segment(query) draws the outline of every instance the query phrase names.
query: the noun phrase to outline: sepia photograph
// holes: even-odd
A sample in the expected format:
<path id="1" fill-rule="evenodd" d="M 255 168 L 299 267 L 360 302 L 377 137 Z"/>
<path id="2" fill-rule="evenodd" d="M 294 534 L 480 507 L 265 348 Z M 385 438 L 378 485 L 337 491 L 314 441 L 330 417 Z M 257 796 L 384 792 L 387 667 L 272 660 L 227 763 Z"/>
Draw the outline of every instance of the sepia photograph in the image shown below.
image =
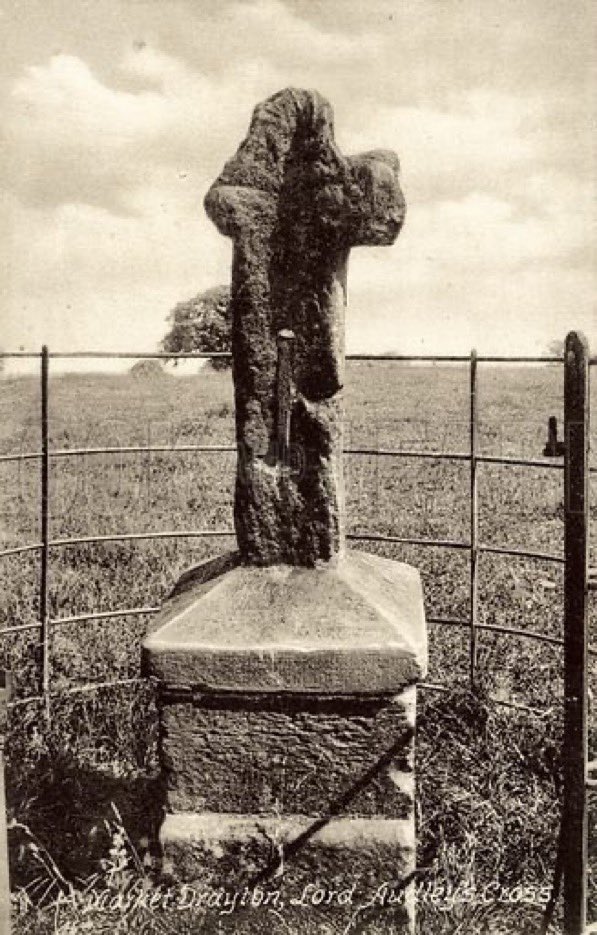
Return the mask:
<path id="1" fill-rule="evenodd" d="M 590 420 L 597 403 L 597 4 L 585 0 L 1 0 L 0 455 L 0 935 L 586 935 L 597 930 L 597 724 L 593 701 L 597 648 L 597 432 Z"/>

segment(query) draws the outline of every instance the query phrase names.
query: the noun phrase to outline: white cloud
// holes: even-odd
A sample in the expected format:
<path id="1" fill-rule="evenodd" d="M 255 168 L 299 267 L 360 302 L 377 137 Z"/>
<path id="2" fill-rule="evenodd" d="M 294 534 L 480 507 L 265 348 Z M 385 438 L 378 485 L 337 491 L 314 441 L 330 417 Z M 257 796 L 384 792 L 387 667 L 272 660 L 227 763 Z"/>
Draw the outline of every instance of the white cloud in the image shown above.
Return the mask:
<path id="1" fill-rule="evenodd" d="M 115 210 L 125 210 L 128 193 L 144 163 L 134 152 L 142 141 L 149 138 L 164 120 L 165 102 L 159 95 L 149 93 L 129 94 L 110 90 L 97 81 L 85 63 L 71 56 L 60 55 L 52 58 L 47 66 L 32 67 L 13 87 L 12 106 L 8 114 L 8 145 L 5 156 L 13 185 L 22 200 L 37 206 L 57 205 L 71 201 L 87 201 L 92 204 L 108 204 Z"/>
<path id="2" fill-rule="evenodd" d="M 3 340 L 13 347 L 25 342 L 33 347 L 47 340 L 56 348 L 76 347 L 109 350 L 135 346 L 152 349 L 164 334 L 166 314 L 175 303 L 217 282 L 220 270 L 230 267 L 230 245 L 221 237 L 210 252 L 202 252 L 201 244 L 209 222 L 196 213 L 196 217 L 182 217 L 174 210 L 147 212 L 142 218 L 116 216 L 101 208 L 83 204 L 67 204 L 50 213 L 18 205 L 13 208 L 11 256 L 27 256 L 27 262 L 15 265 L 9 277 L 9 299 L 14 309 L 25 313 L 9 319 Z"/>
<path id="3" fill-rule="evenodd" d="M 348 153 L 384 146 L 399 151 L 409 211 L 404 230 L 395 248 L 356 251 L 351 265 L 349 339 L 376 343 L 372 328 L 395 348 L 403 341 L 464 342 L 506 340 L 489 322 L 505 321 L 520 341 L 541 341 L 548 325 L 556 335 L 569 316 L 589 321 L 595 287 L 594 188 L 585 180 L 590 150 L 580 66 L 570 42 L 562 43 L 562 59 L 547 69 L 567 22 L 551 0 L 544 18 L 531 0 L 520 3 L 515 24 L 499 2 L 488 19 L 465 3 L 456 17 L 439 4 L 421 1 L 422 14 L 393 3 L 347 4 L 349 14 L 311 11 L 311 3 L 252 0 L 225 4 L 153 5 L 124 5 L 122 25 L 108 49 L 84 16 L 79 28 L 85 39 L 49 45 L 63 50 L 47 60 L 36 54 L 10 82 L 0 155 L 7 201 L 3 291 L 9 331 L 3 342 L 106 347 L 155 344 L 164 330 L 164 316 L 174 302 L 229 277 L 230 246 L 206 219 L 201 202 L 204 192 L 244 136 L 254 104 L 288 84 L 316 87 L 335 104 L 339 145 Z M 518 38 L 516 28 L 536 22 L 537 35 Z M 99 0 L 93 16 L 105 17 L 107 0 Z M 472 42 L 476 22 L 483 40 Z"/>
<path id="4" fill-rule="evenodd" d="M 101 83 L 85 62 L 67 55 L 55 55 L 46 66 L 32 67 L 15 83 L 7 123 L 6 171 L 21 199 L 36 206 L 57 205 L 66 202 L 85 202 L 123 213 L 136 210 L 138 190 L 158 187 L 164 182 L 164 167 L 170 173 L 168 188 L 176 188 L 177 173 L 189 173 L 206 184 L 221 168 L 218 147 L 242 136 L 257 95 L 254 85 L 263 81 L 263 73 L 247 79 L 242 88 L 233 90 L 229 85 L 219 85 L 163 54 L 149 48 L 126 57 L 122 70 L 159 81 L 160 90 L 130 92 L 112 89 Z"/>
<path id="5" fill-rule="evenodd" d="M 505 273 L 536 262 L 564 263 L 573 253 L 581 249 L 586 241 L 586 215 L 557 211 L 557 201 L 551 203 L 547 194 L 539 212 L 530 215 L 518 212 L 515 204 L 482 192 L 473 192 L 460 201 L 433 203 L 420 206 L 414 214 L 409 232 L 405 231 L 405 245 L 411 255 L 423 248 L 426 255 L 443 265 L 462 274 L 467 269 L 476 272 L 501 268 Z M 577 198 L 581 197 L 582 187 L 578 186 Z"/>
<path id="6" fill-rule="evenodd" d="M 594 308 L 597 279 L 594 261 L 595 246 L 589 235 L 593 206 L 588 187 L 557 174 L 529 176 L 526 191 L 528 211 L 520 212 L 513 203 L 482 192 L 474 192 L 457 201 L 427 202 L 412 209 L 397 243 L 392 249 L 355 250 L 351 259 L 349 332 L 352 347 L 390 348 L 413 353 L 425 346 L 428 351 L 461 352 L 474 345 L 487 353 L 543 352 L 551 337 L 562 336 L 573 327 L 583 328 L 593 340 L 597 339 L 597 319 Z"/>
<path id="7" fill-rule="evenodd" d="M 431 106 L 409 107 L 384 107 L 372 112 L 366 108 L 356 108 L 350 119 L 351 145 L 359 150 L 377 147 L 396 149 L 400 156 L 404 181 L 410 201 L 418 202 L 429 199 L 446 199 L 475 189 L 502 192 L 514 169 L 525 169 L 537 156 L 536 128 L 541 119 L 541 103 L 536 100 L 500 94 L 481 88 L 475 88 L 464 94 L 446 96 L 445 108 L 441 110 Z"/>

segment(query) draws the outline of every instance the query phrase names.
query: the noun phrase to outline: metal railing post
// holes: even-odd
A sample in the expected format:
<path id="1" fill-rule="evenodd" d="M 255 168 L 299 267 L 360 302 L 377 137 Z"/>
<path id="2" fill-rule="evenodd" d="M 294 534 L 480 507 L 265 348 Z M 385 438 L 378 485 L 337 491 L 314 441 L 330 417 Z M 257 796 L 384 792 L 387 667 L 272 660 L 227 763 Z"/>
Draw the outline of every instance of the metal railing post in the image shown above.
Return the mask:
<path id="1" fill-rule="evenodd" d="M 473 349 L 470 356 L 470 420 L 469 424 L 470 434 L 470 683 L 473 688 L 476 681 L 477 649 L 478 583 L 478 561 L 479 557 L 478 536 L 478 483 L 477 470 L 478 466 L 477 453 L 477 432 L 478 428 L 477 413 L 477 352 Z"/>
<path id="2" fill-rule="evenodd" d="M 49 395 L 49 355 L 48 348 L 45 344 L 42 348 L 41 361 L 41 519 L 40 587 L 39 604 L 39 618 L 41 626 L 41 693 L 45 699 L 46 711 L 49 711 L 50 665 L 50 643 L 48 601 L 49 532 L 49 417 L 48 413 Z"/>
<path id="3" fill-rule="evenodd" d="M 10 935 L 10 884 L 8 854 L 8 842 L 4 768 L 4 748 L 8 713 L 7 706 L 10 699 L 10 673 L 0 670 L 0 935 Z"/>
<path id="4" fill-rule="evenodd" d="M 564 383 L 565 401 L 565 443 L 564 492 L 565 514 L 564 647 L 565 716 L 563 750 L 564 787 L 563 816 L 564 826 L 564 935 L 583 935 L 586 924 L 588 837 L 587 804 L 588 701 L 587 670 L 588 637 L 587 626 L 589 511 L 588 481 L 589 475 L 589 350 L 584 336 L 577 332 L 570 332 L 566 338 Z"/>

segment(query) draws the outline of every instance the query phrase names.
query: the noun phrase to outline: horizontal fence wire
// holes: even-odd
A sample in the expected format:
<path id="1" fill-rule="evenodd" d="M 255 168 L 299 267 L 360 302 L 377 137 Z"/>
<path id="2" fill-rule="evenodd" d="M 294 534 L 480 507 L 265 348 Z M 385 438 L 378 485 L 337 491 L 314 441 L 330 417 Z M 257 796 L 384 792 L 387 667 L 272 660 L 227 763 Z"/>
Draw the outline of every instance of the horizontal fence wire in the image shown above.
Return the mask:
<path id="1" fill-rule="evenodd" d="M 24 624 L 20 624 L 0 630 L 0 638 L 4 636 L 26 631 L 35 630 L 33 629 L 41 630 L 42 626 L 41 621 Z"/>
<path id="2" fill-rule="evenodd" d="M 47 355 L 51 359 L 136 359 L 140 358 L 172 360 L 183 359 L 231 359 L 232 355 L 230 351 L 211 352 L 207 351 L 177 352 L 119 351 L 52 351 Z M 469 364 L 470 355 L 413 355 L 385 354 L 347 353 L 345 359 L 357 361 L 438 362 L 464 363 Z M 490 356 L 478 356 L 478 362 L 491 363 L 563 363 L 563 357 L 547 355 L 531 356 Z M 25 358 L 34 359 L 42 357 L 40 352 L 17 351 L 19 352 L 1 351 L 0 358 Z"/>
<path id="3" fill-rule="evenodd" d="M 54 458 L 62 458 L 92 455 L 115 454 L 176 453 L 194 452 L 203 453 L 229 453 L 236 452 L 236 445 L 210 444 L 175 444 L 167 445 L 110 446 L 87 448 L 50 449 L 48 455 Z M 433 450 L 405 449 L 345 448 L 342 453 L 353 456 L 375 456 L 399 458 L 412 458 L 463 461 L 470 461 L 471 457 L 470 452 L 444 452 Z M 477 455 L 476 460 L 481 463 L 563 470 L 563 462 L 544 459 L 526 459 L 507 456 Z M 18 453 L 8 453 L 0 455 L 0 462 L 15 462 L 40 459 L 43 455 L 41 451 L 29 451 Z M 590 470 L 597 471 L 597 466 L 592 466 Z"/>
<path id="4" fill-rule="evenodd" d="M 236 452 L 236 446 L 232 445 L 177 445 L 129 446 L 114 446 L 87 448 L 59 449 L 49 450 L 49 457 L 60 458 L 108 454 L 130 454 L 188 452 L 213 453 Z M 42 452 L 25 452 L 21 454 L 8 453 L 0 456 L 0 463 L 5 462 L 41 459 Z"/>
<path id="5" fill-rule="evenodd" d="M 479 545 L 479 551 L 490 554 L 530 559 L 561 564 L 565 564 L 565 556 L 535 551 L 530 551 L 512 547 L 503 547 L 487 545 Z"/>
<path id="6" fill-rule="evenodd" d="M 233 537 L 236 533 L 231 529 L 219 530 L 175 530 L 128 533 L 115 533 L 48 540 L 47 547 L 71 547 L 76 545 L 132 541 L 144 541 L 157 539 Z M 470 543 L 456 540 L 438 540 L 377 533 L 361 533 L 347 533 L 346 539 L 356 541 L 390 543 L 461 550 L 470 550 Z M 564 556 L 510 547 L 479 545 L 478 551 L 494 554 L 563 564 L 565 560 Z M 0 558 L 41 549 L 43 543 L 35 543 L 22 546 L 0 550 Z"/>
<path id="7" fill-rule="evenodd" d="M 501 699 L 490 694 L 488 697 L 488 701 L 500 707 L 524 712 L 543 719 L 552 715 L 554 711 L 554 707 L 546 708 L 537 708 L 520 703 Z M 424 681 L 418 684 L 419 689 L 438 693 L 447 694 L 453 691 L 453 687 L 440 683 L 436 683 Z M 558 699 L 559 706 L 563 705 L 563 699 Z"/>
<path id="8" fill-rule="evenodd" d="M 463 542 L 456 540 L 436 540 L 374 533 L 349 533 L 345 536 L 348 540 L 368 542 L 393 543 L 420 546 L 424 546 L 468 550 L 470 547 L 469 543 Z"/>
<path id="9" fill-rule="evenodd" d="M 527 630 L 495 624 L 481 623 L 477 623 L 476 628 L 480 630 L 530 639 L 558 646 L 563 646 L 564 642 L 563 638 L 541 633 L 533 630 Z M 471 625 L 468 619 L 460 618 L 453 618 L 426 616 L 426 623 L 451 626 L 467 628 Z M 597 649 L 591 649 L 590 653 L 597 656 Z"/>
<path id="10" fill-rule="evenodd" d="M 137 616 L 157 614 L 161 610 L 161 606 L 153 606 L 149 606 L 83 613 L 49 620 L 49 624 L 53 627 L 57 627 L 96 620 L 107 620 Z M 531 639 L 556 645 L 563 645 L 563 639 L 535 631 L 492 624 L 478 623 L 477 627 L 481 630 Z M 462 618 L 427 616 L 426 621 L 431 624 L 451 626 L 465 628 L 470 625 L 468 619 Z M 27 630 L 38 629 L 42 626 L 39 622 L 35 622 L 7 628 L 0 630 L 0 637 Z M 597 654 L 597 650 L 591 650 L 592 654 Z"/>
<path id="11" fill-rule="evenodd" d="M 42 546 L 42 542 L 32 543 L 21 546 L 14 547 L 10 547 L 0 551 L 0 558 L 13 555 L 17 555 L 29 552 L 41 550 Z"/>
<path id="12" fill-rule="evenodd" d="M 66 689 L 63 688 L 57 691 L 50 691 L 48 695 L 56 697 L 70 696 L 81 693 L 90 693 L 96 691 L 126 687 L 141 686 L 149 686 L 153 681 L 148 677 L 132 677 L 125 679 L 90 683 Z M 8 703 L 7 708 L 15 708 L 36 703 L 39 704 L 45 703 L 46 699 L 43 694 L 20 699 L 16 699 Z"/>
<path id="13" fill-rule="evenodd" d="M 89 544 L 125 541 L 139 541 L 157 539 L 188 538 L 213 538 L 235 536 L 234 531 L 229 529 L 221 530 L 182 530 L 112 534 L 93 536 L 71 537 L 60 539 L 52 540 L 47 544 L 52 547 L 69 547 L 82 544 Z"/>
<path id="14" fill-rule="evenodd" d="M 73 351 L 69 352 L 53 351 L 48 354 L 50 359 L 139 359 L 139 358 L 172 360 L 185 359 L 231 359 L 231 352 L 155 352 L 141 351 L 137 352 L 95 351 Z M 367 354 L 351 353 L 346 355 L 346 360 L 363 361 L 379 361 L 456 363 L 469 364 L 470 355 L 408 355 L 386 354 Z M 546 364 L 563 364 L 563 356 L 540 355 L 536 356 L 518 355 L 479 355 L 477 361 L 481 363 L 523 364 L 527 363 Z M 41 359 L 41 352 L 19 351 L 0 351 L 0 359 Z M 591 367 L 597 364 L 597 357 L 591 357 L 588 362 Z"/>
<path id="15" fill-rule="evenodd" d="M 61 690 L 49 693 L 54 697 L 73 696 L 79 694 L 87 694 L 97 691 L 119 688 L 139 687 L 155 685 L 152 677 L 135 677 L 120 680 L 96 682 Z M 543 719 L 553 714 L 554 707 L 541 709 L 515 702 L 505 700 L 489 695 L 488 701 L 500 707 L 521 711 Z M 7 708 L 14 709 L 34 704 L 44 704 L 46 700 L 42 694 L 13 700 L 7 703 Z M 429 691 L 447 694 L 451 692 L 454 688 L 443 684 L 424 681 L 418 684 L 418 688 L 424 691 Z M 559 699 L 560 705 L 563 699 Z"/>
<path id="16" fill-rule="evenodd" d="M 138 607 L 121 609 L 113 611 L 103 611 L 93 612 L 53 619 L 50 622 L 53 627 L 58 627 L 66 625 L 97 620 L 107 620 L 135 616 L 150 615 L 158 613 L 162 607 L 159 606 L 148 606 L 144 607 Z"/>

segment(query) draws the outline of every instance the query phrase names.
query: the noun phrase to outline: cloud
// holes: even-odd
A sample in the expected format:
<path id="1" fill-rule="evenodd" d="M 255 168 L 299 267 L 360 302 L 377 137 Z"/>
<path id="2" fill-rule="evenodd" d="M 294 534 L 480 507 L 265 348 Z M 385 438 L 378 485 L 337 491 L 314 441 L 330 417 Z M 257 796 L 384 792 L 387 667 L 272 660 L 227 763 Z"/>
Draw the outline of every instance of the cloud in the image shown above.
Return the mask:
<path id="1" fill-rule="evenodd" d="M 590 235 L 594 209 L 594 187 L 559 173 L 524 174 L 515 198 L 477 191 L 458 199 L 423 203 L 412 206 L 397 244 L 390 249 L 374 248 L 353 251 L 349 273 L 348 335 L 351 349 L 381 350 L 391 348 L 403 353 L 428 352 L 461 353 L 473 345 L 485 353 L 543 352 L 551 337 L 562 337 L 571 327 L 583 328 L 590 337 L 597 338 L 594 297 L 597 289 L 594 239 Z"/>
<path id="2" fill-rule="evenodd" d="M 74 56 L 55 55 L 47 65 L 32 67 L 14 83 L 4 159 L 9 161 L 8 173 L 22 200 L 37 207 L 84 201 L 123 214 L 136 212 L 139 191 L 166 183 L 169 196 L 177 197 L 177 178 L 182 177 L 207 186 L 244 134 L 254 103 L 281 85 L 273 65 L 248 70 L 240 87 L 214 80 L 156 49 L 146 46 L 127 52 L 119 67 L 122 74 L 153 83 L 153 89 L 133 92 L 114 89 L 100 82 L 87 64 Z M 480 188 L 499 190 L 505 170 L 531 161 L 538 151 L 532 130 L 540 119 L 540 106 L 535 101 L 503 95 L 483 89 L 473 89 L 465 95 L 453 95 L 443 110 L 429 107 L 382 107 L 372 112 L 364 102 L 355 102 L 347 121 L 341 121 L 339 137 L 348 149 L 364 150 L 380 145 L 398 149 L 413 200 L 442 199 Z"/>
<path id="3" fill-rule="evenodd" d="M 585 54 L 587 29 L 556 0 L 522 0 L 514 6 L 496 0 L 489 12 L 480 4 L 423 0 L 416 4 L 257 0 L 215 4 L 185 0 L 124 4 L 103 0 L 85 6 L 79 21 L 57 0 L 55 17 L 38 8 L 37 32 L 29 40 L 20 19 L 19 66 L 5 83 L 5 114 L 0 164 L 5 204 L 3 291 L 11 344 L 49 340 L 52 344 L 104 347 L 137 343 L 150 348 L 163 333 L 165 313 L 176 302 L 229 277 L 230 245 L 205 218 L 201 203 L 204 192 L 244 136 L 254 104 L 288 84 L 318 88 L 335 105 L 338 142 L 347 153 L 385 146 L 399 151 L 408 206 L 406 226 L 395 248 L 354 251 L 350 275 L 349 341 L 421 342 L 503 342 L 502 322 L 512 338 L 538 342 L 565 329 L 564 321 L 587 320 L 595 289 L 593 149 L 587 103 L 591 96 Z"/>
<path id="4" fill-rule="evenodd" d="M 473 192 L 460 201 L 449 201 L 422 206 L 415 214 L 407 243 L 418 248 L 425 243 L 425 255 L 462 276 L 466 270 L 474 270 L 476 276 L 482 271 L 500 269 L 506 274 L 535 263 L 564 264 L 574 254 L 581 250 L 586 241 L 586 217 L 570 212 L 564 214 L 560 212 L 557 191 L 550 196 L 551 178 L 533 178 L 534 184 L 541 187 L 544 193 L 540 210 L 532 214 L 518 212 L 512 203 L 483 192 Z M 582 186 L 577 188 L 577 199 L 582 201 Z"/>
<path id="5" fill-rule="evenodd" d="M 37 207 L 48 207 L 78 201 L 107 206 L 116 211 L 128 211 L 127 196 L 143 169 L 143 160 L 139 158 L 139 145 L 150 140 L 165 116 L 165 101 L 160 95 L 151 93 L 128 94 L 111 90 L 96 80 L 86 63 L 72 56 L 57 55 L 47 65 L 31 67 L 24 76 L 15 82 L 12 92 L 12 106 L 8 116 L 8 147 L 4 154 L 9 163 L 7 168 L 15 189 L 23 201 Z"/>
<path id="6" fill-rule="evenodd" d="M 249 63 L 266 66 L 286 77 L 282 85 L 296 82 L 296 76 L 301 76 L 300 86 L 310 86 L 309 75 L 326 84 L 326 76 L 345 77 L 360 69 L 369 61 L 374 61 L 380 50 L 380 35 L 373 33 L 350 35 L 341 28 L 342 13 L 337 9 L 337 24 L 335 29 L 324 29 L 309 17 L 303 17 L 280 0 L 243 0 L 222 4 L 190 1 L 182 5 L 180 20 L 187 27 L 160 36 L 163 48 L 193 69 L 199 69 L 203 74 L 227 82 L 236 79 L 238 89 Z"/>
<path id="7" fill-rule="evenodd" d="M 230 264 L 230 245 L 221 237 L 208 252 L 200 250 L 207 223 L 200 215 L 181 217 L 175 207 L 145 211 L 142 217 L 116 215 L 93 205 L 69 204 L 48 212 L 11 202 L 11 244 L 6 256 L 12 268 L 4 268 L 4 300 L 13 310 L 5 322 L 4 345 L 17 347 L 22 343 L 35 347 L 47 340 L 55 349 L 90 348 L 105 350 L 155 347 L 165 332 L 165 317 L 176 302 L 212 285 Z"/>
<path id="8" fill-rule="evenodd" d="M 350 351 L 367 350 L 374 352 L 392 349 L 400 353 L 466 354 L 474 346 L 480 353 L 497 354 L 544 353 L 550 339 L 563 336 L 572 328 L 579 328 L 595 341 L 595 276 L 586 269 L 551 269 L 548 264 L 508 274 L 496 267 L 480 277 L 454 275 L 429 263 L 424 276 L 415 277 L 407 263 L 403 262 L 397 247 L 392 272 L 377 269 L 377 279 L 365 274 L 367 261 L 363 251 L 352 258 L 349 279 L 352 284 L 347 319 L 348 347 Z"/>
<path id="9" fill-rule="evenodd" d="M 256 99 L 254 84 L 263 80 L 263 73 L 248 79 L 235 94 L 229 85 L 218 85 L 174 59 L 148 47 L 126 56 L 121 65 L 122 73 L 154 81 L 159 90 L 131 92 L 108 87 L 97 78 L 87 64 L 74 56 L 54 55 L 47 65 L 32 67 L 14 83 L 7 121 L 7 146 L 4 153 L 5 173 L 23 201 L 35 207 L 49 207 L 71 202 L 84 202 L 124 214 L 137 212 L 137 195 L 145 188 L 160 186 L 168 175 L 169 194 L 177 189 L 176 179 L 191 174 L 204 180 L 219 171 L 221 158 L 217 149 L 242 135 Z"/>
<path id="10" fill-rule="evenodd" d="M 350 118 L 351 142 L 360 149 L 375 147 L 396 148 L 399 152 L 405 181 L 415 202 L 453 197 L 481 188 L 488 191 L 503 192 L 513 172 L 526 169 L 537 156 L 537 128 L 541 121 L 541 101 L 501 94 L 485 88 L 474 88 L 465 93 L 447 95 L 443 109 L 428 106 L 416 107 L 383 107 L 373 112 L 361 108 Z"/>
<path id="11" fill-rule="evenodd" d="M 594 0 L 576 0 L 573 8 L 564 0 L 494 0 L 489 5 L 467 0 L 419 0 L 415 3 L 398 3 L 394 0 L 370 0 L 366 3 L 342 1 L 340 15 L 338 4 L 327 0 L 283 0 L 288 10 L 331 36 L 345 35 L 378 40 L 377 61 L 372 64 L 383 80 L 372 82 L 368 88 L 381 105 L 406 93 L 406 98 L 422 104 L 422 95 L 439 98 L 442 90 L 462 91 L 474 85 L 488 84 L 505 93 L 544 93 L 548 91 L 577 97 L 586 92 L 587 64 L 592 61 L 596 15 Z"/>

